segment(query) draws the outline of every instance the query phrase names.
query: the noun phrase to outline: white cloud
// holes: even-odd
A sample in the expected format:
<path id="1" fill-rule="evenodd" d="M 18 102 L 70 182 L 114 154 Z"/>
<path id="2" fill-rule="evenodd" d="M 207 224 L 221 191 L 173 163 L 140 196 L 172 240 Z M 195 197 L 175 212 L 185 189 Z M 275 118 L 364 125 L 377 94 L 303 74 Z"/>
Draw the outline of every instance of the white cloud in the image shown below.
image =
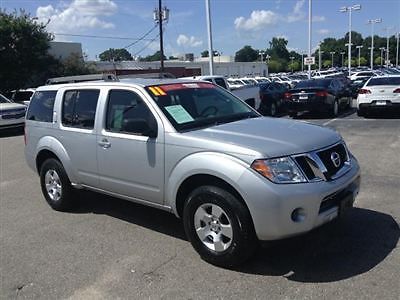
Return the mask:
<path id="1" fill-rule="evenodd" d="M 90 28 L 98 28 L 109 29 L 115 27 L 113 23 L 107 22 L 100 19 L 101 16 L 109 16 L 115 14 L 118 8 L 116 4 L 111 0 L 74 0 L 67 6 L 60 8 L 54 7 L 51 5 L 38 7 L 36 13 L 39 22 L 46 24 L 48 23 L 48 28 L 50 32 L 75 32 Z"/>
<path id="2" fill-rule="evenodd" d="M 322 22 L 326 21 L 326 20 L 325 16 L 316 16 L 318 15 L 312 17 L 312 22 Z"/>
<path id="3" fill-rule="evenodd" d="M 192 36 L 189 37 L 183 34 L 180 34 L 177 39 L 177 43 L 179 46 L 188 47 L 197 47 L 202 45 L 203 43 L 203 41 Z"/>
<path id="4" fill-rule="evenodd" d="M 250 18 L 246 19 L 246 18 L 242 16 L 235 19 L 234 24 L 235 24 L 235 28 L 239 30 L 254 31 L 260 30 L 277 23 L 279 19 L 279 15 L 269 10 L 256 10 L 251 13 Z"/>
<path id="5" fill-rule="evenodd" d="M 305 14 L 303 10 L 302 9 L 304 5 L 305 1 L 306 0 L 300 0 L 298 1 L 297 1 L 293 8 L 293 10 L 287 17 L 287 22 L 291 23 L 303 20 L 305 18 Z"/>
<path id="6" fill-rule="evenodd" d="M 321 29 L 317 30 L 317 33 L 323 35 L 331 33 L 330 32 L 330 30 L 328 29 Z"/>

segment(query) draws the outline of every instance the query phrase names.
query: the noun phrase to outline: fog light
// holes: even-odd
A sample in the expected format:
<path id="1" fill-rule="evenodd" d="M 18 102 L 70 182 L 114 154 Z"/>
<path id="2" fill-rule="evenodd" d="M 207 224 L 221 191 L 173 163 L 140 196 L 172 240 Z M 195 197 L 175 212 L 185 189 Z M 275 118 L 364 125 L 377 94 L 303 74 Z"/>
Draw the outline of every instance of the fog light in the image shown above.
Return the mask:
<path id="1" fill-rule="evenodd" d="M 304 221 L 306 217 L 306 213 L 304 209 L 302 208 L 297 208 L 292 212 L 291 217 L 291 219 L 295 222 L 302 222 Z"/>

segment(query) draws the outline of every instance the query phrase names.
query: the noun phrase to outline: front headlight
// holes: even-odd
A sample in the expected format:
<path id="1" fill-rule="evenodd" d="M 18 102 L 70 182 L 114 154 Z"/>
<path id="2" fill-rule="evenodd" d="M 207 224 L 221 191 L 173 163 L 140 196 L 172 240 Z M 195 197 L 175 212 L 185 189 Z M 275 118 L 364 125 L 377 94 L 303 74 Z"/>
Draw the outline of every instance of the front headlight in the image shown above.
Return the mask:
<path id="1" fill-rule="evenodd" d="M 308 182 L 293 160 L 289 157 L 278 158 L 261 160 L 256 160 L 252 163 L 251 168 L 270 180 L 275 183 L 299 183 Z"/>

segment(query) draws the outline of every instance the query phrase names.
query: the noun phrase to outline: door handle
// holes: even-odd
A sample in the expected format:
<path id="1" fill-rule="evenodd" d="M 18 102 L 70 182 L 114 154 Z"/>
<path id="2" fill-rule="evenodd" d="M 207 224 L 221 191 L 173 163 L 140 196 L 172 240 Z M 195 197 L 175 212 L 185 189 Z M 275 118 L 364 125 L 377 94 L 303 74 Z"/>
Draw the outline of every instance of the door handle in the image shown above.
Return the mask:
<path id="1" fill-rule="evenodd" d="M 111 143 L 106 139 L 102 139 L 102 140 L 98 142 L 98 145 L 105 149 L 107 149 L 111 147 Z"/>

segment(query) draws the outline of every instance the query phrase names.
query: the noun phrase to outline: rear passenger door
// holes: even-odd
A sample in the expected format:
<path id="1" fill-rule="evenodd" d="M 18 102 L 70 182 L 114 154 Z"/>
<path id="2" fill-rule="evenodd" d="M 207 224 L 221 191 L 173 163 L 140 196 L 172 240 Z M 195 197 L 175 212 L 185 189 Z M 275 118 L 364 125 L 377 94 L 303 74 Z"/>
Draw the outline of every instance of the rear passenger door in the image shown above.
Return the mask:
<path id="1" fill-rule="evenodd" d="M 140 90 L 114 88 L 109 90 L 102 114 L 103 122 L 98 132 L 97 147 L 99 175 L 101 188 L 107 191 L 141 200 L 162 204 L 164 189 L 164 129 L 161 121 L 143 99 Z M 156 137 L 149 133 L 148 128 L 155 128 Z"/>
<path id="2" fill-rule="evenodd" d="M 56 134 L 58 139 L 62 144 L 66 150 L 70 160 L 70 165 L 75 174 L 78 179 L 78 183 L 96 187 L 98 186 L 96 147 L 96 133 L 94 129 L 98 101 L 100 93 L 99 89 L 91 88 L 68 89 L 63 92 L 61 110 L 57 113 L 60 117 L 60 130 Z"/>

